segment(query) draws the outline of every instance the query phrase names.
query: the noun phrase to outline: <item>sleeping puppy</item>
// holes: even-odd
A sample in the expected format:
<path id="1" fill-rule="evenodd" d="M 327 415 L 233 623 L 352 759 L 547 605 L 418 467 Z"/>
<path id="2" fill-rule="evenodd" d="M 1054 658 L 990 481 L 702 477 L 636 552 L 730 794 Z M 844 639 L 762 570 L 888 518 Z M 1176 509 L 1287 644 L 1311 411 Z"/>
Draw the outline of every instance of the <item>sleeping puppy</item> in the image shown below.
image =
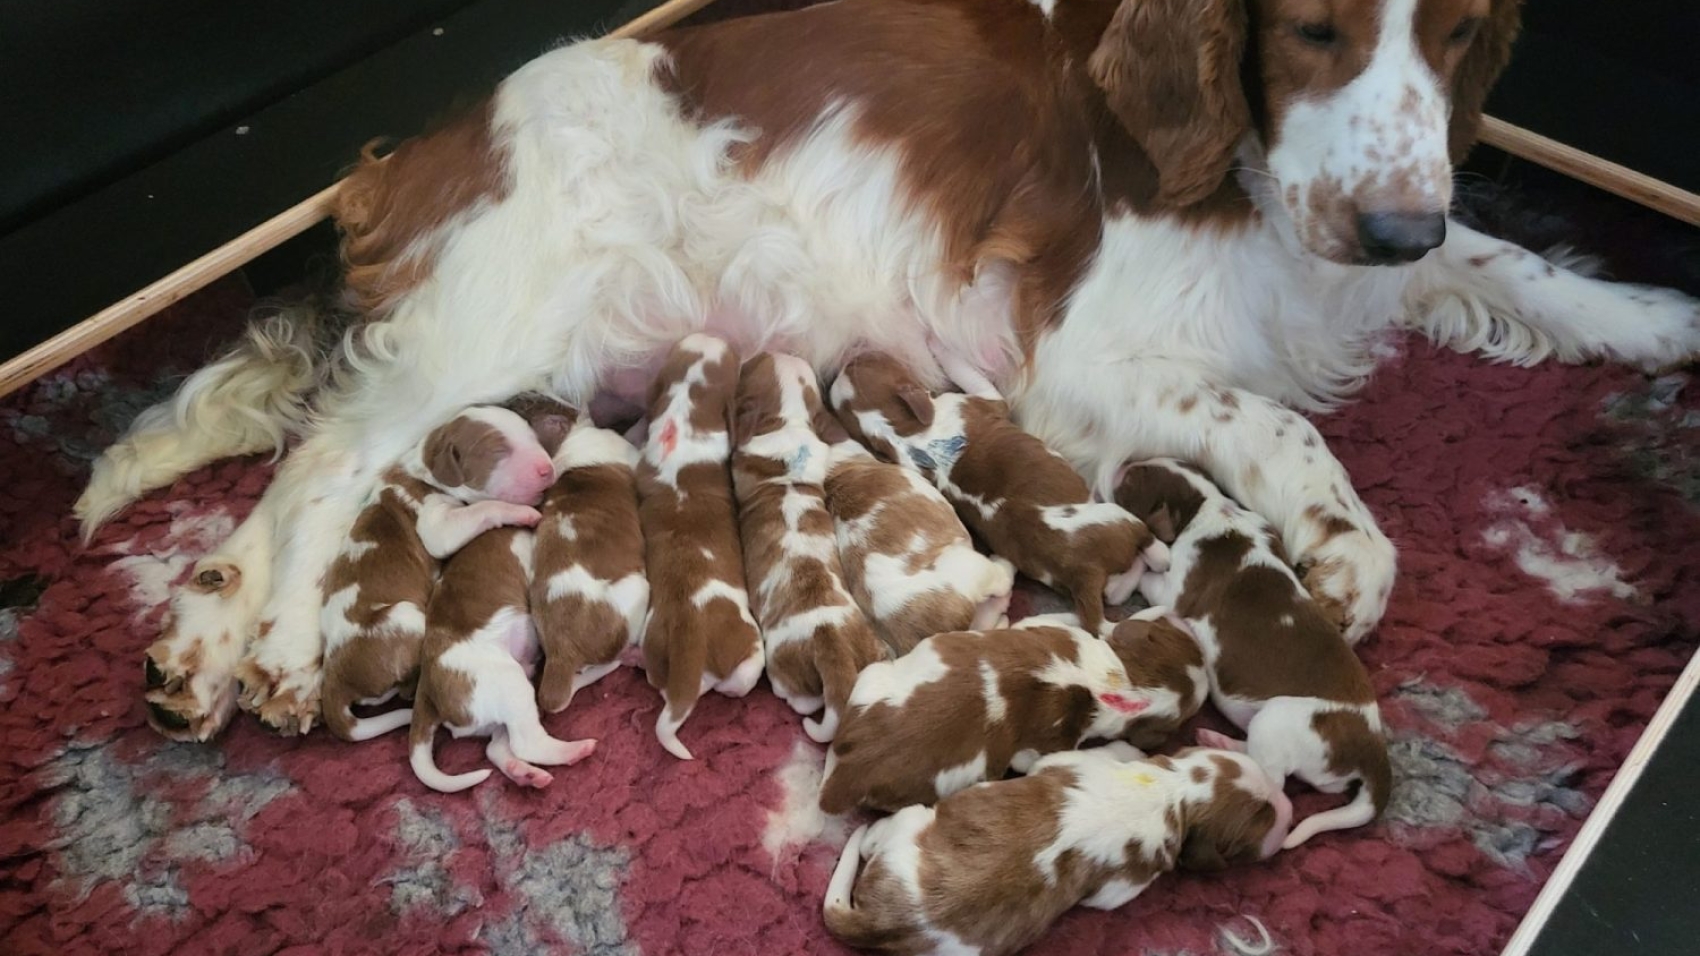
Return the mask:
<path id="1" fill-rule="evenodd" d="M 929 804 L 980 781 L 1001 778 L 1009 768 L 1024 773 L 1043 755 L 1076 748 L 1086 740 L 1138 741 L 1152 747 L 1201 706 L 1203 688 L 1132 684 L 1117 647 L 1078 628 L 1072 614 L 1029 618 L 1010 629 L 942 634 L 926 639 L 902 659 L 870 665 L 856 683 L 842 727 L 829 752 L 820 793 L 821 810 L 838 815 L 858 806 L 893 812 L 911 804 Z M 1162 652 L 1166 649 L 1144 639 L 1165 610 L 1157 607 L 1137 621 L 1124 622 L 1120 645 L 1131 652 Z M 1166 663 L 1153 659 L 1149 665 L 1155 671 Z"/>
<path id="2" fill-rule="evenodd" d="M 1209 670 L 1212 700 L 1225 716 L 1248 733 L 1243 743 L 1206 731 L 1199 734 L 1200 742 L 1243 750 L 1279 781 L 1293 774 L 1319 790 L 1337 794 L 1356 782 L 1357 794 L 1347 805 L 1310 816 L 1296 825 L 1285 845 L 1293 848 L 1319 832 L 1365 825 L 1386 809 L 1391 789 L 1391 769 L 1374 692 L 1366 670 L 1333 621 L 1313 600 L 1287 562 L 1275 532 L 1263 518 L 1238 506 L 1197 469 L 1165 458 L 1132 465 L 1117 477 L 1115 498 L 1172 541 L 1169 572 L 1146 575 L 1140 586 L 1148 600 L 1170 604 L 1198 637 Z"/>
<path id="3" fill-rule="evenodd" d="M 816 432 L 830 445 L 825 486 L 826 504 L 832 517 L 846 586 L 893 654 L 903 655 L 928 636 L 952 631 L 989 629 L 1004 623 L 1014 581 L 1014 568 L 1006 561 L 980 554 L 953 508 L 937 489 L 912 470 L 878 460 L 846 432 L 836 417 L 823 408 L 816 418 Z"/>
<path id="4" fill-rule="evenodd" d="M 554 427 L 537 430 L 545 445 L 557 439 L 553 460 L 560 476 L 544 498 L 536 531 L 530 600 L 545 661 L 537 697 L 543 710 L 552 713 L 564 710 L 578 691 L 612 672 L 641 640 L 650 597 L 635 480 L 638 451 L 618 433 L 596 427 L 589 418 L 562 404 L 554 410 L 536 409 Z"/>
<path id="5" fill-rule="evenodd" d="M 1108 910 L 1132 900 L 1160 875 L 1176 868 L 1207 870 L 1267 858 L 1279 849 L 1291 820 L 1291 806 L 1276 784 L 1249 758 L 1227 751 L 1187 749 L 1174 756 L 1124 762 L 1101 750 L 1057 753 L 1038 761 L 1029 777 L 976 785 L 940 801 L 936 807 L 911 806 L 853 833 L 830 880 L 822 909 L 831 935 L 851 946 L 913 956 L 971 953 L 988 956 L 1014 953 L 1038 939 L 1053 922 L 1076 904 Z"/>
<path id="6" fill-rule="evenodd" d="M 531 532 L 513 528 L 499 528 L 479 535 L 448 559 L 426 613 L 426 637 L 410 732 L 410 763 L 417 777 L 432 789 L 450 793 L 473 786 L 490 776 L 488 768 L 452 776 L 437 769 L 432 742 L 439 727 L 446 726 L 454 736 L 489 735 L 488 758 L 512 781 L 530 787 L 546 787 L 554 778 L 537 765 L 571 765 L 594 751 L 595 740 L 562 741 L 551 736 L 542 726 L 531 680 L 540 656 L 537 636 L 527 606 L 533 540 Z"/>
<path id="7" fill-rule="evenodd" d="M 812 368 L 800 357 L 763 353 L 744 365 L 738 387 L 733 430 L 738 442 L 732 462 L 746 575 L 766 651 L 766 670 L 775 693 L 801 715 L 822 711 L 820 719 L 805 719 L 804 727 L 810 738 L 822 743 L 832 740 L 859 672 L 889 654 L 844 586 L 833 521 L 824 501 L 829 446 L 816 435 L 812 422 L 824 412 Z"/>
<path id="8" fill-rule="evenodd" d="M 1070 596 L 1086 629 L 1095 633 L 1103 620 L 1103 602 L 1124 603 L 1131 595 L 1147 562 L 1163 568 L 1166 550 L 1137 519 L 1115 504 L 1093 501 L 1087 485 L 1073 467 L 1011 421 L 1008 406 L 990 383 L 964 363 L 939 355 L 946 372 L 974 393 L 932 396 L 900 360 L 876 352 L 851 360 L 831 389 L 832 405 L 849 432 L 897 463 L 918 469 L 938 486 L 968 526 L 996 553 L 1010 560 L 1019 571 Z"/>
<path id="9" fill-rule="evenodd" d="M 764 646 L 749 607 L 729 468 L 730 448 L 728 422 L 738 383 L 739 357 L 726 342 L 704 334 L 692 334 L 673 348 L 651 389 L 646 445 L 638 467 L 640 514 L 651 595 L 643 642 L 644 665 L 650 685 L 661 689 L 664 703 L 655 731 L 663 747 L 680 759 L 693 759 L 676 734 L 703 692 L 711 688 L 729 696 L 742 697 L 758 682 L 764 666 Z"/>
<path id="10" fill-rule="evenodd" d="M 351 528 L 339 554 L 323 580 L 321 617 L 326 662 L 321 696 L 323 720 L 334 735 L 348 741 L 361 741 L 409 724 L 412 715 L 405 708 L 370 718 L 355 717 L 352 705 L 382 703 L 399 693 L 412 698 L 425 630 L 425 611 L 437 578 L 440 562 L 483 531 L 506 525 L 532 526 L 540 519 L 537 510 L 521 502 L 533 502 L 548 457 L 524 421 L 498 408 L 483 406 L 468 409 L 433 430 L 381 480 Z"/>

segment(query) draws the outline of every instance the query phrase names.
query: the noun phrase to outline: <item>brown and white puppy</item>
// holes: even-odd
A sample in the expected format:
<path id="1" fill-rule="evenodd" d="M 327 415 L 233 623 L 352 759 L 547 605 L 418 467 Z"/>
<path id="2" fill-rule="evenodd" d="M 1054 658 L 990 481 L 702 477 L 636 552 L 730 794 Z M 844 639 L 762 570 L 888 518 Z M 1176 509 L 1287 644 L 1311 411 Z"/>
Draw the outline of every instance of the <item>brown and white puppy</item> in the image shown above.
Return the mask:
<path id="1" fill-rule="evenodd" d="M 1163 568 L 1166 550 L 1137 519 L 1113 503 L 1093 501 L 1088 485 L 1072 466 L 1010 420 L 1009 406 L 989 383 L 966 363 L 939 356 L 948 373 L 975 393 L 931 395 L 902 361 L 884 353 L 871 353 L 850 361 L 832 387 L 832 404 L 848 431 L 894 461 L 920 471 L 936 484 L 966 523 L 995 553 L 1010 560 L 1019 571 L 1070 596 L 1086 629 L 1095 633 L 1103 619 L 1103 602 L 1122 603 L 1130 597 L 1147 563 Z"/>
<path id="2" fill-rule="evenodd" d="M 744 559 L 752 606 L 762 631 L 768 677 L 776 695 L 802 715 L 822 714 L 803 723 L 810 738 L 823 743 L 832 740 L 858 675 L 868 665 L 890 655 L 844 584 L 833 520 L 824 500 L 829 447 L 815 432 L 813 422 L 824 413 L 814 372 L 807 362 L 795 356 L 764 353 L 747 362 L 741 373 L 733 421 L 737 443 L 732 465 Z"/>
<path id="3" fill-rule="evenodd" d="M 730 443 L 728 424 L 738 382 L 739 358 L 726 342 L 705 334 L 692 334 L 674 346 L 651 389 L 646 444 L 637 470 L 640 510 L 651 596 L 643 643 L 644 666 L 651 685 L 661 689 L 664 703 L 655 731 L 663 747 L 680 759 L 693 759 L 676 734 L 702 693 L 711 688 L 729 696 L 742 697 L 759 681 L 765 658 L 761 636 L 749 609 L 736 512 L 729 471 Z"/>
<path id="4" fill-rule="evenodd" d="M 490 775 L 488 768 L 450 776 L 436 767 L 432 742 L 439 727 L 447 727 L 454 736 L 489 735 L 487 756 L 511 781 L 538 788 L 552 783 L 552 775 L 535 765 L 569 765 L 585 758 L 595 749 L 595 740 L 563 741 L 552 737 L 542 725 L 531 680 L 539 659 L 538 637 L 527 607 L 533 533 L 515 528 L 499 528 L 479 535 L 448 559 L 427 610 L 424 650 L 412 717 L 410 763 L 418 779 L 433 789 L 449 793 L 477 785 Z"/>
<path id="5" fill-rule="evenodd" d="M 832 516 L 846 586 L 893 654 L 903 655 L 932 634 L 993 628 L 1004 623 L 1014 581 L 1014 568 L 1005 560 L 980 554 L 959 517 L 941 493 L 915 471 L 879 460 L 849 436 L 836 417 L 823 408 L 816 420 L 816 431 L 830 446 L 825 490 L 827 507 Z"/>
<path id="6" fill-rule="evenodd" d="M 352 705 L 383 703 L 398 693 L 411 698 L 417 676 L 425 626 L 425 611 L 437 578 L 440 562 L 481 532 L 503 525 L 532 526 L 540 519 L 536 508 L 501 500 L 504 494 L 528 499 L 539 470 L 535 454 L 538 444 L 500 409 L 475 406 L 433 430 L 407 458 L 384 476 L 351 528 L 322 585 L 321 627 L 325 642 L 325 670 L 320 702 L 326 727 L 343 740 L 360 741 L 409 724 L 412 715 L 404 709 L 369 718 L 355 717 Z M 461 496 L 483 499 L 465 505 Z"/>
<path id="7" fill-rule="evenodd" d="M 1184 698 L 1165 686 L 1133 686 L 1113 646 L 1076 626 L 1072 614 L 1025 619 L 1013 629 L 941 634 L 925 640 L 901 659 L 869 665 L 855 685 L 842 726 L 829 752 L 819 799 L 823 812 L 841 814 L 859 805 L 891 812 L 912 804 L 929 804 L 981 781 L 1001 778 L 1009 768 L 1025 773 L 1043 755 L 1076 748 L 1085 740 L 1151 739 L 1153 731 L 1142 724 L 1172 728 L 1197 711 L 1202 695 Z"/>
<path id="8" fill-rule="evenodd" d="M 936 807 L 910 806 L 853 833 L 830 880 L 822 910 L 831 935 L 852 946 L 912 956 L 923 954 L 997 956 L 1013 953 L 1037 940 L 1053 922 L 1076 904 L 1107 910 L 1128 903 L 1160 875 L 1175 869 L 1212 870 L 1269 857 L 1279 849 L 1291 820 L 1291 805 L 1275 783 L 1248 757 L 1227 751 L 1190 749 L 1173 756 L 1123 762 L 1104 750 L 1059 752 L 1040 760 L 1026 778 L 979 784 L 944 799 Z"/>
<path id="9" fill-rule="evenodd" d="M 539 706 L 551 713 L 565 709 L 577 691 L 611 673 L 640 642 L 650 598 L 635 479 L 639 453 L 625 438 L 567 410 L 555 417 L 570 416 L 553 459 L 560 476 L 545 497 L 535 537 L 530 603 L 545 660 L 538 692 Z"/>
<path id="10" fill-rule="evenodd" d="M 1121 734 L 1121 739 L 1139 749 L 1153 749 L 1162 745 L 1178 728 L 1201 709 L 1211 687 L 1201 647 L 1185 623 L 1177 621 L 1172 610 L 1161 606 L 1145 609 L 1119 623 L 1104 625 L 1104 640 L 1124 665 L 1130 686 L 1147 689 L 1156 702 Z"/>
<path id="11" fill-rule="evenodd" d="M 1387 808 L 1391 787 L 1391 770 L 1374 690 L 1364 666 L 1344 639 L 1336 622 L 1314 601 L 1287 562 L 1277 535 L 1265 519 L 1235 504 L 1198 470 L 1174 460 L 1161 459 L 1128 466 L 1117 479 L 1116 499 L 1171 539 L 1171 565 L 1166 574 L 1147 574 L 1140 586 L 1147 599 L 1171 605 L 1196 635 L 1209 669 L 1212 700 L 1222 713 L 1248 734 L 1244 743 L 1204 730 L 1199 741 L 1243 750 L 1280 781 L 1293 774 L 1321 791 L 1338 794 L 1357 782 L 1357 795 L 1346 805 L 1307 817 L 1294 828 L 1285 845 L 1295 847 L 1317 833 L 1367 824 Z"/>

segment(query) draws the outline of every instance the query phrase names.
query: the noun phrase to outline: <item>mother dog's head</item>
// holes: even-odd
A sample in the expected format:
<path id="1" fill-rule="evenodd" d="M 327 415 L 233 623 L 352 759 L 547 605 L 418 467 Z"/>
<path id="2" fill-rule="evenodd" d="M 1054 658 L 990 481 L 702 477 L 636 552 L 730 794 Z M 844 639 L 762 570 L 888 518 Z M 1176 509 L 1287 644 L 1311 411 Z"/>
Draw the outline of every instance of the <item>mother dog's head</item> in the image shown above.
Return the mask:
<path id="1" fill-rule="evenodd" d="M 1275 184 L 1274 197 L 1291 217 L 1304 246 L 1317 256 L 1349 264 L 1396 264 L 1414 261 L 1443 242 L 1452 189 L 1452 166 L 1474 141 L 1487 91 L 1506 62 L 1518 24 L 1520 0 L 1123 0 L 1089 61 L 1090 70 L 1110 106 L 1158 168 L 1161 202 L 1182 207 L 1214 193 L 1238 158 L 1255 159 L 1259 142 Z M 1239 154 L 1253 132 L 1251 156 Z"/>

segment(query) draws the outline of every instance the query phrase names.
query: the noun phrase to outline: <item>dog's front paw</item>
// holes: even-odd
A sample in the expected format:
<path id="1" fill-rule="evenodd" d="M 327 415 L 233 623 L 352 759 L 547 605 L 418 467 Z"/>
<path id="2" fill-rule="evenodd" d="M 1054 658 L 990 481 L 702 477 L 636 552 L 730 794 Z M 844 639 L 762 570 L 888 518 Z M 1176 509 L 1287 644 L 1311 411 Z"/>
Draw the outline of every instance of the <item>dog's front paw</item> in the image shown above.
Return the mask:
<path id="1" fill-rule="evenodd" d="M 241 686 L 240 703 L 242 709 L 255 715 L 269 728 L 282 735 L 291 736 L 307 733 L 318 718 L 321 675 L 319 667 L 284 667 L 262 661 L 256 654 L 243 660 L 238 670 L 238 678 Z"/>
<path id="2" fill-rule="evenodd" d="M 1356 643 L 1378 624 L 1385 612 L 1396 572 L 1396 553 L 1392 544 L 1379 530 L 1372 527 L 1336 528 L 1332 534 L 1299 555 L 1297 565 L 1303 583 L 1311 596 L 1340 629 L 1348 643 Z"/>
<path id="3" fill-rule="evenodd" d="M 232 563 L 211 558 L 199 563 L 189 583 L 175 591 L 161 637 L 147 650 L 144 660 L 144 698 L 148 724 L 168 739 L 205 741 L 219 733 L 232 717 L 236 704 L 235 668 L 246 646 L 247 630 L 244 605 L 236 599 L 241 589 L 241 574 Z"/>
<path id="4" fill-rule="evenodd" d="M 518 527 L 533 528 L 541 521 L 541 514 L 536 508 L 499 501 L 485 501 L 467 506 L 477 511 L 481 532 L 503 527 Z"/>
<path id="5" fill-rule="evenodd" d="M 1651 374 L 1662 374 L 1700 361 L 1700 300 L 1671 289 L 1627 284 L 1616 287 L 1628 305 L 1630 326 L 1625 329 L 1622 341 L 1612 344 L 1620 358 Z"/>

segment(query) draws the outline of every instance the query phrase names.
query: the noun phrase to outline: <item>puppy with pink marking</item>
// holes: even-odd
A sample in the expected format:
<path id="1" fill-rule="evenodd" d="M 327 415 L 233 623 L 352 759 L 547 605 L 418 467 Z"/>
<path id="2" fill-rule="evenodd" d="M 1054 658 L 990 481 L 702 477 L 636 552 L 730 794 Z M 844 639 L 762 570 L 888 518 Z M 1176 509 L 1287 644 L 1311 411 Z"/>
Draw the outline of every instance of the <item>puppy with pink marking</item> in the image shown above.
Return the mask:
<path id="1" fill-rule="evenodd" d="M 801 715 L 821 714 L 803 721 L 806 733 L 818 743 L 832 740 L 858 676 L 865 667 L 890 655 L 845 587 L 832 516 L 824 503 L 829 449 L 811 424 L 824 413 L 814 372 L 805 360 L 794 356 L 764 353 L 747 362 L 741 373 L 733 422 L 738 444 L 732 462 L 747 580 L 766 651 L 766 671 L 775 693 Z"/>
<path id="2" fill-rule="evenodd" d="M 655 731 L 663 747 L 681 760 L 693 757 L 676 735 L 702 693 L 710 689 L 735 698 L 746 695 L 760 678 L 766 660 L 760 633 L 750 611 L 729 464 L 731 452 L 728 424 L 739 377 L 739 358 L 728 343 L 705 334 L 692 334 L 676 344 L 651 387 L 646 444 L 637 471 L 641 521 L 651 595 L 643 642 L 644 667 L 650 684 L 662 691 L 663 707 Z"/>
<path id="3" fill-rule="evenodd" d="M 1103 618 L 1103 603 L 1121 604 L 1131 596 L 1145 567 L 1164 568 L 1167 550 L 1136 518 L 1117 505 L 1093 500 L 1086 481 L 1064 460 L 1010 420 L 1009 406 L 983 374 L 941 350 L 938 357 L 946 373 L 971 393 L 932 395 L 900 360 L 877 352 L 852 359 L 831 388 L 831 401 L 846 429 L 879 452 L 928 476 L 956 508 L 963 521 L 997 554 L 1009 559 L 1020 572 L 1069 594 L 1086 629 L 1095 633 Z"/>
<path id="4" fill-rule="evenodd" d="M 1288 564 L 1277 535 L 1266 520 L 1234 503 L 1197 469 L 1177 461 L 1162 459 L 1127 466 L 1117 478 L 1115 498 L 1171 541 L 1171 564 L 1166 574 L 1147 573 L 1140 588 L 1149 600 L 1170 604 L 1197 636 L 1208 666 L 1212 700 L 1222 713 L 1248 734 L 1244 743 L 1204 730 L 1199 742 L 1244 751 L 1280 781 L 1293 774 L 1322 792 L 1339 793 L 1356 783 L 1358 792 L 1346 805 L 1310 816 L 1295 826 L 1285 846 L 1296 847 L 1317 833 L 1366 825 L 1386 809 L 1391 789 L 1391 768 L 1374 690 L 1364 666 L 1344 639 L 1336 621 L 1312 598 Z"/>
<path id="5" fill-rule="evenodd" d="M 1026 778 L 978 784 L 941 800 L 936 807 L 910 806 L 853 833 L 830 879 L 822 911 L 828 931 L 850 946 L 912 956 L 923 954 L 1005 956 L 1035 942 L 1056 919 L 1078 904 L 1108 911 L 1131 901 L 1162 874 L 1175 869 L 1210 870 L 1266 858 L 1278 851 L 1291 823 L 1292 808 L 1276 783 L 1248 757 L 1224 750 L 1188 749 L 1174 756 L 1124 762 L 1102 750 L 1061 752 L 1040 759 Z"/>
<path id="6" fill-rule="evenodd" d="M 1043 755 L 1076 748 L 1086 740 L 1117 741 L 1140 747 L 1156 746 L 1201 706 L 1207 686 L 1198 649 L 1157 607 L 1121 624 L 1104 641 L 1079 628 L 1073 614 L 1029 618 L 1008 629 L 935 635 L 898 660 L 870 665 L 856 683 L 844 721 L 828 755 L 820 793 L 822 811 L 838 815 L 858 806 L 893 812 L 911 804 L 929 804 L 980 781 L 1001 778 L 1009 768 L 1024 773 Z M 1128 663 L 1137 660 L 1149 684 L 1130 681 Z"/>
<path id="7" fill-rule="evenodd" d="M 615 670 L 640 644 L 650 597 L 635 480 L 638 452 L 622 435 L 595 426 L 589 418 L 562 404 L 549 416 L 561 434 L 553 459 L 560 475 L 544 498 L 535 537 L 530 603 L 545 661 L 537 693 L 540 707 L 551 714 L 565 709 L 577 692 Z"/>
<path id="8" fill-rule="evenodd" d="M 555 473 L 543 448 L 523 419 L 502 407 L 471 407 L 432 431 L 382 479 L 351 528 L 339 554 L 324 578 L 320 621 L 325 640 L 325 671 L 321 695 L 322 715 L 329 730 L 344 740 L 361 741 L 409 724 L 412 714 L 404 708 L 366 719 L 354 716 L 353 705 L 384 703 L 399 693 L 412 698 L 419 669 L 428 605 L 442 561 L 482 532 L 504 525 L 532 526 L 540 519 L 535 503 L 540 485 Z"/>
<path id="9" fill-rule="evenodd" d="M 831 412 L 822 408 L 814 421 L 816 432 L 830 445 L 825 485 L 826 505 L 832 517 L 845 584 L 883 641 L 899 657 L 933 634 L 987 629 L 1004 624 L 1014 582 L 1014 567 L 1006 560 L 979 554 L 960 518 L 938 490 L 913 470 L 879 460 L 851 437 Z"/>

